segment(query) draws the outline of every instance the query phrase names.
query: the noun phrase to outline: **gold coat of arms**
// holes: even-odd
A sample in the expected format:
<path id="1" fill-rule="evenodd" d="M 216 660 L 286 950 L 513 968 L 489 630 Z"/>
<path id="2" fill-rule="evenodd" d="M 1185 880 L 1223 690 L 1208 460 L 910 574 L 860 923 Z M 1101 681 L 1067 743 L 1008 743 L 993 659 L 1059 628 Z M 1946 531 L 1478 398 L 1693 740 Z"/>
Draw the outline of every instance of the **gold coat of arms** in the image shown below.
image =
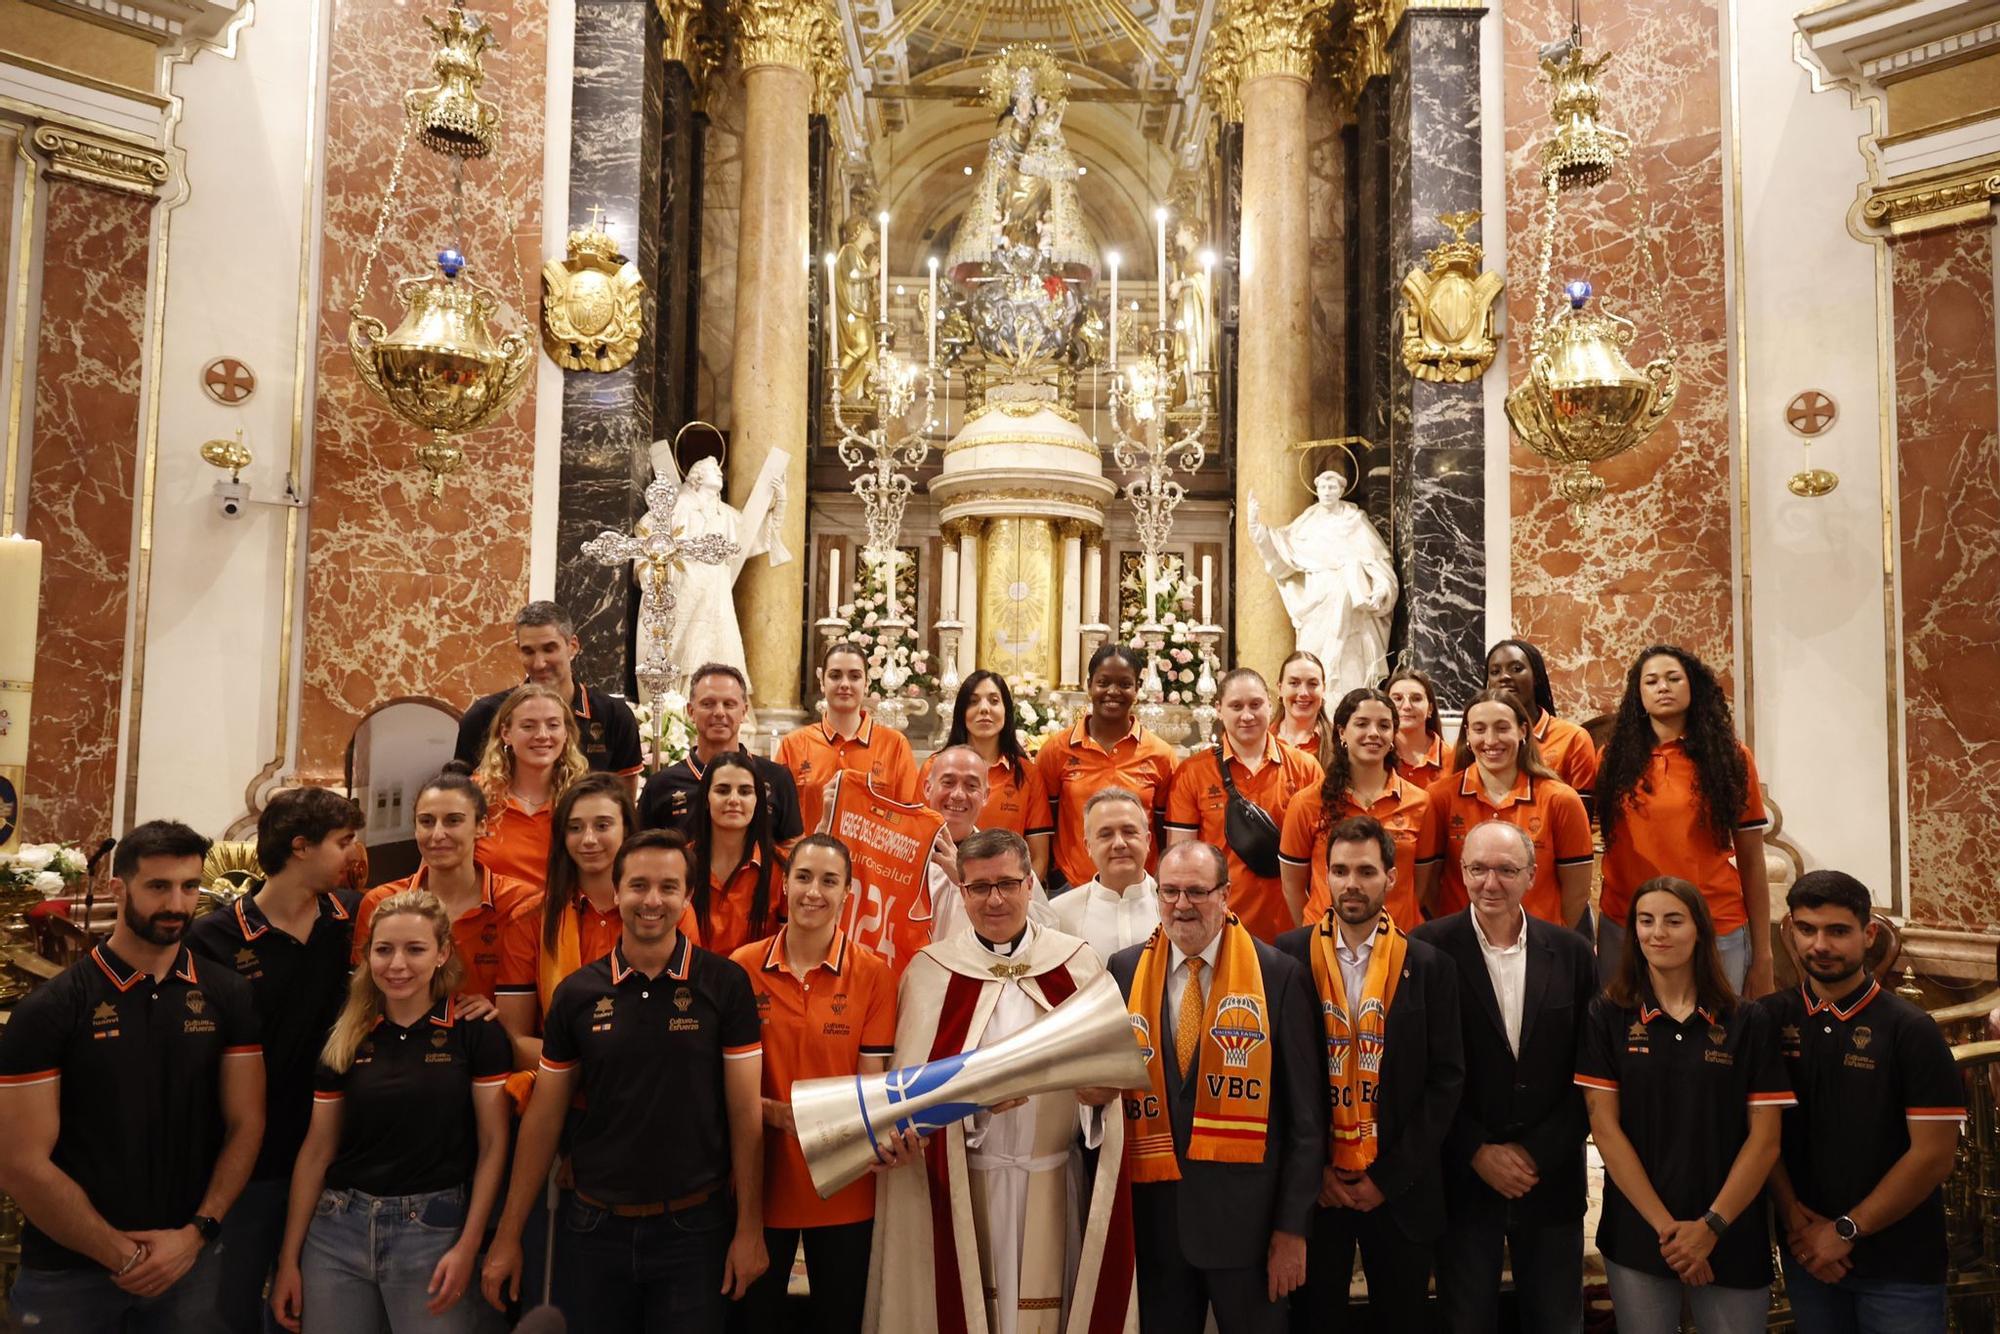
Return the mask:
<path id="1" fill-rule="evenodd" d="M 1401 284 L 1404 295 L 1402 357 L 1412 376 L 1429 381 L 1468 382 L 1479 378 L 1493 362 L 1498 346 L 1492 305 L 1505 283 L 1499 275 L 1481 271 L 1484 247 L 1466 239 L 1466 232 L 1482 215 L 1476 211 L 1441 214 L 1439 220 L 1453 232 L 1453 238 L 1426 253 L 1427 268 L 1412 268 Z"/>
<path id="2" fill-rule="evenodd" d="M 569 232 L 567 258 L 549 261 L 543 268 L 543 335 L 546 352 L 564 369 L 609 372 L 624 367 L 634 358 L 643 330 L 642 298 L 646 288 L 635 266 L 618 252 L 614 239 L 601 229 L 597 208 L 589 225 Z"/>

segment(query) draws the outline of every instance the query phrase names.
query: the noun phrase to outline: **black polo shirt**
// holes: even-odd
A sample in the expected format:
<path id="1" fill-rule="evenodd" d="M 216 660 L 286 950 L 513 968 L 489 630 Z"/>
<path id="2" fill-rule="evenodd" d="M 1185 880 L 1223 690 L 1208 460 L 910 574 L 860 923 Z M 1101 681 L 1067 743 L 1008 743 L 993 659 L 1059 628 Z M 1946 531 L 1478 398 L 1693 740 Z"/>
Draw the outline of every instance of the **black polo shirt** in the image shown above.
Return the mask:
<path id="1" fill-rule="evenodd" d="M 266 1125 L 252 1179 L 267 1180 L 290 1178 L 310 1120 L 314 1073 L 327 1034 L 344 1001 L 348 985 L 354 917 L 360 895 L 343 888 L 319 895 L 319 914 L 305 942 L 273 927 L 249 893 L 239 898 L 231 907 L 206 914 L 189 930 L 187 944 L 196 955 L 238 972 L 251 986 L 259 1021 L 266 1075 Z"/>
<path id="2" fill-rule="evenodd" d="M 693 754 L 656 772 L 647 781 L 639 799 L 639 812 L 643 828 L 670 828 L 686 834 L 690 832 L 691 803 L 697 793 L 705 769 Z M 796 785 L 790 770 L 764 757 L 752 756 L 754 767 L 770 803 L 774 841 L 783 845 L 804 833 Z"/>
<path id="3" fill-rule="evenodd" d="M 640 727 L 628 704 L 600 690 L 578 683 L 572 701 L 583 754 L 592 770 L 636 775 L 643 768 Z M 512 687 L 474 700 L 461 717 L 454 757 L 477 769 L 488 733 L 501 705 L 516 687 Z"/>
<path id="4" fill-rule="evenodd" d="M 479 1152 L 472 1091 L 475 1086 L 502 1087 L 511 1069 L 511 1045 L 504 1028 L 492 1019 L 467 1021 L 457 1016 L 455 999 L 446 998 L 415 1024 L 404 1028 L 383 1016 L 359 1046 L 348 1070 L 338 1073 L 321 1063 L 315 1072 L 313 1100 L 340 1103 L 340 1141 L 325 1178 L 327 1188 L 383 1196 L 423 1194 L 469 1184 Z"/>
<path id="5" fill-rule="evenodd" d="M 723 1069 L 725 1061 L 761 1055 L 760 1016 L 747 975 L 734 961 L 695 947 L 682 935 L 665 969 L 653 979 L 627 966 L 621 942 L 606 956 L 564 979 L 555 989 L 545 1027 L 541 1065 L 556 1072 L 577 1069 L 585 1106 L 573 1116 L 573 1165 L 577 1189 L 605 1204 L 660 1204 L 727 1182 L 732 1162 Z"/>
<path id="6" fill-rule="evenodd" d="M 1822 1002 L 1804 986 L 1771 995 L 1758 1002 L 1769 1014 L 1799 1105 L 1784 1112 L 1783 1160 L 1799 1201 L 1826 1218 L 1840 1218 L 1863 1200 L 1910 1147 L 1909 1121 L 1964 1121 L 1965 1089 L 1947 1042 L 1934 1022 L 1920 1009 L 1865 978 L 1837 1003 Z M 1943 1284 L 1947 1271 L 1946 1222 L 1942 1191 L 1938 1188 L 1901 1219 L 1856 1241 L 1849 1259 L 1856 1279 Z"/>
<path id="7" fill-rule="evenodd" d="M 1620 1123 L 1660 1199 L 1676 1220 L 1698 1220 L 1711 1207 L 1748 1135 L 1748 1108 L 1756 1106 L 1786 1107 L 1794 1104 L 1769 1015 L 1755 1004 L 1738 1004 L 1721 1020 L 1698 1007 L 1683 1024 L 1647 1004 L 1626 1009 L 1601 994 L 1592 1001 L 1580 1045 L 1576 1082 L 1586 1088 L 1618 1093 Z M 1661 1256 L 1656 1232 L 1618 1190 L 1607 1170 L 1597 1243 L 1602 1254 L 1621 1265 L 1660 1277 L 1677 1278 Z M 1769 1285 L 1772 1276 L 1764 1199 L 1761 1194 L 1718 1242 L 1708 1260 L 1719 1285 L 1750 1288 Z"/>
<path id="8" fill-rule="evenodd" d="M 205 1194 L 225 1134 L 220 1095 L 221 1064 L 227 1058 L 257 1058 L 260 1052 L 257 1016 L 250 985 L 182 948 L 171 971 L 158 982 L 124 963 L 106 943 L 21 1000 L 0 1035 L 0 1083 L 17 1087 L 59 1079 L 59 1134 L 51 1156 L 55 1166 L 73 1179 L 108 1223 L 125 1231 L 185 1227 Z M 60 1246 L 29 1222 L 23 1230 L 22 1263 L 36 1269 L 97 1268 L 96 1261 Z"/>

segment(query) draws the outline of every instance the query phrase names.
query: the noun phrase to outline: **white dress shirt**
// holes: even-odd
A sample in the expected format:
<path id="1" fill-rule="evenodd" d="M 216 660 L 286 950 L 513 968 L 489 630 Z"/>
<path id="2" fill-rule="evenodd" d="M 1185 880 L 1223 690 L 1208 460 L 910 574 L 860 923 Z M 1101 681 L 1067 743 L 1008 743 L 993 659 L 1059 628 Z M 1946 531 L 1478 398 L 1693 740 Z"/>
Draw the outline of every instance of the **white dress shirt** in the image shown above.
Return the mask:
<path id="1" fill-rule="evenodd" d="M 1162 1050 L 1173 1055 L 1173 1035 L 1177 1032 L 1178 1007 L 1188 981 L 1187 955 L 1170 942 L 1170 970 L 1162 1010 L 1161 1021 L 1166 1035 Z M 1199 985 L 1204 1007 L 1212 985 L 1222 932 L 1218 933 L 1199 954 L 1205 965 L 1200 975 Z"/>
<path id="2" fill-rule="evenodd" d="M 1364 992 L 1366 978 L 1376 938 L 1376 927 L 1371 923 L 1369 932 L 1358 948 L 1349 946 L 1343 934 L 1336 932 L 1336 957 L 1341 971 L 1343 986 L 1348 1005 L 1350 1023 L 1356 1017 L 1360 1000 Z"/>
<path id="3" fill-rule="evenodd" d="M 1074 887 L 1049 901 L 1056 918 L 1057 929 L 1090 942 L 1101 959 L 1108 960 L 1116 951 L 1146 941 L 1160 922 L 1154 877 L 1145 874 L 1139 881 L 1121 890 L 1108 889 L 1095 879 Z"/>
<path id="4" fill-rule="evenodd" d="M 1476 911 L 1469 913 L 1475 934 L 1497 1001 L 1506 1037 L 1512 1052 L 1518 1059 L 1524 1003 L 1527 927 L 1525 910 L 1521 910 L 1521 925 L 1513 945 L 1498 948 L 1488 940 Z"/>

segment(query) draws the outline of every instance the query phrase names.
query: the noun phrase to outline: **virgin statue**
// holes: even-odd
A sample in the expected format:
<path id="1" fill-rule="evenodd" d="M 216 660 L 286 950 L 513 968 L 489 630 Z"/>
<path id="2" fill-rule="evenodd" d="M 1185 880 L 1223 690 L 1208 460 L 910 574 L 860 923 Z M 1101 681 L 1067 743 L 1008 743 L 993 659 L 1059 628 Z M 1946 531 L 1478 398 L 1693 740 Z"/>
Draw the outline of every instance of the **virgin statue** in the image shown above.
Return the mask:
<path id="1" fill-rule="evenodd" d="M 871 258 L 876 235 L 861 215 L 851 215 L 841 226 L 841 246 L 835 257 L 835 311 L 840 394 L 848 403 L 859 403 L 865 398 L 876 358 L 876 335 L 873 321 L 879 258 Z"/>
<path id="2" fill-rule="evenodd" d="M 1314 653 L 1327 669 L 1326 699 L 1337 700 L 1350 689 L 1374 684 L 1387 674 L 1387 641 L 1398 585 L 1389 549 L 1363 510 L 1342 498 L 1347 485 L 1340 472 L 1328 469 L 1313 479 L 1317 502 L 1280 529 L 1264 525 L 1254 491 L 1248 500 L 1248 527 L 1251 540 L 1278 588 L 1295 630 L 1296 648 Z"/>

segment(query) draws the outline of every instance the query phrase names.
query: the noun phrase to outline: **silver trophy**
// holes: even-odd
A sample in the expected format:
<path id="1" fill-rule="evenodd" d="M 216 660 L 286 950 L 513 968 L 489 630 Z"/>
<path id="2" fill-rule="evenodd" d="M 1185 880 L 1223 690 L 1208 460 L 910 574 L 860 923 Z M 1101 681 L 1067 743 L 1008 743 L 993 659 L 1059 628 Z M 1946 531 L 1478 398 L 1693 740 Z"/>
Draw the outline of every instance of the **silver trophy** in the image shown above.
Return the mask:
<path id="1" fill-rule="evenodd" d="M 802 1080 L 792 1086 L 791 1103 L 796 1131 L 817 1193 L 826 1199 L 865 1175 L 877 1160 L 877 1145 L 884 1136 L 911 1129 L 927 1135 L 997 1103 L 1057 1091 L 1090 1087 L 1145 1088 L 1150 1079 L 1121 991 L 1109 974 L 1101 973 L 1066 1000 L 1016 1034 L 992 1046 L 877 1074 Z"/>

